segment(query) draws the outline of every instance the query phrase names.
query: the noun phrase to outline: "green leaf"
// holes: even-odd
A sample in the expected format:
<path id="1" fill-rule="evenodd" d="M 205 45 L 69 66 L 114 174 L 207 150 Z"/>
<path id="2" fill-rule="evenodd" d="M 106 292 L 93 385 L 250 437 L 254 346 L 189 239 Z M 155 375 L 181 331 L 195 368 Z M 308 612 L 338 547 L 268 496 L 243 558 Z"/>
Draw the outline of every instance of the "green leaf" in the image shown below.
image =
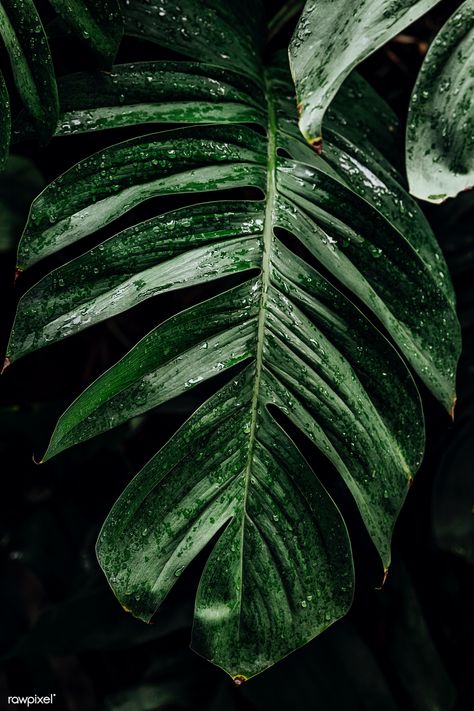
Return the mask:
<path id="1" fill-rule="evenodd" d="M 440 0 L 398 0 L 394 3 L 383 0 L 365 0 L 355 3 L 349 3 L 345 0 L 308 0 L 299 21 L 289 47 L 290 65 L 296 88 L 299 116 L 299 127 L 305 139 L 319 150 L 322 143 L 322 119 L 329 105 L 343 81 L 354 67 L 402 30 L 437 4 Z"/>
<path id="2" fill-rule="evenodd" d="M 225 527 L 209 558 L 198 590 L 192 647 L 224 668 L 233 676 L 252 676 L 323 630 L 348 609 L 352 596 L 352 573 L 350 548 L 344 524 L 335 506 L 293 444 L 267 412 L 265 391 L 272 381 L 269 375 L 261 385 L 257 412 L 253 407 L 255 372 L 253 365 L 208 401 L 164 449 L 141 472 L 113 509 L 98 542 L 99 561 L 106 568 L 120 602 L 147 621 L 188 563 L 213 535 Z M 152 588 L 146 571 L 152 558 L 155 571 Z M 120 557 L 112 539 L 120 542 Z M 122 556 L 129 556 L 126 568 Z M 127 550 L 121 548 L 126 538 Z"/>
<path id="3" fill-rule="evenodd" d="M 325 129 L 330 129 L 339 133 L 367 156 L 372 157 L 378 162 L 400 182 L 404 185 L 405 181 L 401 175 L 404 171 L 404 166 L 400 151 L 400 143 L 403 138 L 402 128 L 396 115 L 388 105 L 361 76 L 353 71 L 344 82 L 341 88 L 332 101 L 325 115 Z"/>
<path id="4" fill-rule="evenodd" d="M 406 145 L 407 172 L 411 193 L 417 197 L 437 203 L 456 195 L 463 190 L 472 188 L 474 180 L 474 0 L 466 0 L 449 19 L 434 40 L 424 61 L 411 97 L 409 109 Z"/>
<path id="5" fill-rule="evenodd" d="M 0 7 L 0 33 L 11 60 L 13 74 L 18 91 L 40 134 L 45 139 L 49 138 L 55 130 L 59 111 L 59 104 L 54 69 L 46 36 L 38 14 L 32 0 L 2 0 Z"/>
<path id="6" fill-rule="evenodd" d="M 259 135 L 246 128 L 192 127 L 188 129 L 143 136 L 116 145 L 78 164 L 48 186 L 33 203 L 31 215 L 19 248 L 19 267 L 23 269 L 107 224 L 145 200 L 158 195 L 210 190 L 226 187 L 252 186 L 263 188 L 265 184 L 265 143 Z M 96 202 L 99 209 L 89 209 Z"/>
<path id="7" fill-rule="evenodd" d="M 122 6 L 125 17 L 125 30 L 126 34 L 154 42 L 190 58 L 242 73 L 261 83 L 262 79 L 260 59 L 262 43 L 265 37 L 262 33 L 262 3 L 249 0 L 199 0 L 182 0 L 178 3 L 174 0 L 162 0 L 158 3 L 151 4 L 148 0 L 123 0 Z"/>
<path id="8" fill-rule="evenodd" d="M 325 455 L 349 491 L 385 567 L 389 566 L 392 529 L 423 452 L 424 434 L 419 396 L 409 371 L 395 349 L 356 305 L 359 301 L 379 321 L 415 370 L 448 409 L 452 406 L 459 337 L 452 289 L 441 254 L 427 223 L 388 160 L 394 148 L 390 121 L 383 129 L 375 126 L 364 80 L 353 77 L 341 90 L 328 121 L 328 141 L 324 159 L 313 152 L 297 129 L 291 78 L 281 57 L 261 66 L 252 4 L 239 4 L 241 18 L 236 22 L 237 3 L 182 3 L 181 13 L 166 3 L 163 28 L 156 7 L 131 2 L 127 22 L 149 20 L 149 37 L 166 45 L 182 41 L 169 24 L 205 28 L 212 22 L 217 41 L 205 43 L 199 31 L 177 47 L 195 59 L 203 51 L 203 62 L 161 63 L 137 68 L 135 92 L 130 66 L 113 70 L 127 88 L 127 105 L 111 85 L 103 101 L 85 87 L 79 111 L 91 112 L 92 129 L 100 124 L 103 107 L 119 108 L 105 128 L 144 120 L 135 101 L 166 121 L 173 121 L 173 97 L 181 121 L 203 124 L 135 137 L 91 155 L 52 182 L 34 202 L 18 253 L 24 269 L 88 236 L 128 213 L 130 226 L 46 275 L 22 297 L 7 351 L 10 360 L 74 334 L 153 297 L 193 285 L 213 283 L 213 295 L 158 325 L 84 392 L 59 419 L 44 461 L 204 383 L 214 392 L 140 472 L 117 501 L 99 536 L 97 556 L 119 601 L 137 617 L 149 621 L 189 563 L 212 542 L 196 598 L 193 648 L 235 677 L 255 675 L 306 642 L 344 615 L 351 603 L 354 583 L 350 539 L 340 511 L 290 436 L 294 427 Z M 186 193 L 188 206 L 137 223 L 132 210 L 152 197 Z M 225 108 L 220 124 L 208 125 L 215 103 Z M 161 73 L 162 87 L 145 78 L 150 68 Z M 240 282 L 229 290 L 221 278 L 232 274 Z M 253 127 L 239 123 L 241 114 L 252 117 Z M 352 115 L 357 116 L 353 137 L 347 125 Z M 228 32 L 231 51 L 222 50 Z"/>
<path id="9" fill-rule="evenodd" d="M 58 85 L 61 109 L 61 115 L 55 135 L 62 136 L 154 122 L 163 123 L 237 123 L 241 122 L 265 124 L 266 116 L 262 109 L 261 89 L 242 75 L 207 64 L 194 62 L 143 62 L 114 66 L 111 72 L 90 72 L 76 73 L 59 79 Z M 20 139 L 31 136 L 32 128 L 22 116 L 15 124 L 16 139 Z"/>
<path id="10" fill-rule="evenodd" d="M 80 38 L 85 41 L 98 56 L 105 66 L 110 66 L 115 57 L 123 34 L 123 17 L 117 0 L 102 0 L 98 2 L 91 0 L 50 0 L 52 5 L 63 19 Z"/>
<path id="11" fill-rule="evenodd" d="M 0 107 L 1 111 L 0 118 L 0 171 L 3 170 L 7 160 L 9 151 L 11 127 L 10 102 L 8 92 L 2 72 L 0 70 Z"/>

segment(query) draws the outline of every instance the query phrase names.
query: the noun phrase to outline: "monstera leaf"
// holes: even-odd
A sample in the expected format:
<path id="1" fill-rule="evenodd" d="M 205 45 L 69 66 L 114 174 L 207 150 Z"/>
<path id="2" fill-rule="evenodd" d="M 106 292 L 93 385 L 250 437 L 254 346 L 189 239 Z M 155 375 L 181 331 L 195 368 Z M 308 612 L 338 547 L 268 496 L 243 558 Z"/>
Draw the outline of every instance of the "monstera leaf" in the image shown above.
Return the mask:
<path id="1" fill-rule="evenodd" d="M 2 0 L 0 7 L 0 37 L 8 53 L 17 90 L 35 126 L 36 131 L 43 140 L 49 139 L 56 129 L 59 112 L 59 104 L 56 77 L 47 37 L 33 0 Z M 123 31 L 123 18 L 116 0 L 101 0 L 100 4 L 86 0 L 50 0 L 52 4 L 71 27 L 91 48 L 107 66 L 114 60 Z M 3 75 L 0 69 L 0 170 L 7 160 L 10 141 L 10 103 Z"/>
<path id="2" fill-rule="evenodd" d="M 293 36 L 289 50 L 291 68 L 296 87 L 300 117 L 300 129 L 307 140 L 319 150 L 322 143 L 322 119 L 332 99 L 344 80 L 355 66 L 394 36 L 437 4 L 440 0 L 398 0 L 392 3 L 385 0 L 364 0 L 354 3 L 343 0 L 308 0 Z"/>
<path id="3" fill-rule="evenodd" d="M 433 42 L 423 64 L 410 101 L 406 142 L 407 168 L 410 190 L 415 196 L 434 202 L 441 202 L 448 197 L 454 197 L 461 191 L 474 186 L 474 0 L 466 0 L 446 23 Z"/>
<path id="4" fill-rule="evenodd" d="M 213 295 L 160 323 L 80 396 L 60 418 L 43 461 L 207 381 L 215 391 L 130 483 L 108 516 L 97 543 L 97 556 L 119 601 L 136 616 L 148 622 L 187 566 L 206 545 L 213 542 L 197 593 L 192 646 L 239 681 L 260 672 L 325 629 L 346 613 L 352 601 L 354 577 L 349 535 L 339 509 L 289 434 L 295 427 L 325 455 L 350 492 L 385 567 L 389 567 L 391 531 L 423 452 L 424 435 L 420 400 L 410 372 L 396 348 L 447 409 L 452 409 L 459 334 L 449 276 L 432 232 L 389 160 L 400 140 L 396 118 L 360 77 L 353 75 L 344 84 L 327 113 L 324 160 L 307 145 L 298 130 L 292 84 L 284 57 L 263 62 L 260 39 L 266 35 L 254 2 L 179 1 L 154 5 L 137 1 L 126 5 L 126 30 L 186 55 L 190 61 L 162 61 L 114 67 L 110 75 L 68 78 L 61 84 L 62 134 L 156 121 L 195 124 L 131 138 L 90 155 L 51 183 L 34 202 L 19 250 L 19 268 L 25 269 L 102 228 L 153 197 L 187 194 L 189 204 L 127 227 L 47 275 L 22 297 L 9 345 L 7 363 L 159 295 L 194 285 L 213 285 Z M 397 348 L 378 328 L 383 327 Z"/>

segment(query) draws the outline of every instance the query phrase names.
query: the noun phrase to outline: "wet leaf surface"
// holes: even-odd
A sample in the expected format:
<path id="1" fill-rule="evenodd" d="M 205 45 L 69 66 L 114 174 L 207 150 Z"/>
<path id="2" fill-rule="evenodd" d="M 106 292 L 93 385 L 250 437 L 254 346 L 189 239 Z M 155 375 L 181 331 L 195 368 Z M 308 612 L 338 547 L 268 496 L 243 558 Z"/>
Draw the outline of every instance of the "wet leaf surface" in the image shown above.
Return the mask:
<path id="1" fill-rule="evenodd" d="M 9 55 L 16 87 L 29 113 L 37 126 L 40 136 L 45 140 L 49 138 L 55 130 L 59 111 L 59 105 L 56 82 L 53 64 L 47 39 L 40 19 L 32 0 L 5 0 L 0 7 L 0 35 Z M 1 92 L 5 90 L 0 87 L 0 100 L 3 108 L 6 104 L 6 99 Z"/>
<path id="2" fill-rule="evenodd" d="M 423 63 L 411 97 L 407 126 L 406 155 L 410 192 L 417 197 L 437 203 L 473 187 L 474 181 L 474 1 L 466 0 L 454 13 L 435 38 Z"/>
<path id="3" fill-rule="evenodd" d="M 299 123 L 300 129 L 306 140 L 315 145 L 321 145 L 323 117 L 339 87 L 354 67 L 378 48 L 437 4 L 438 0 L 362 0 L 355 5 L 344 0 L 309 0 L 306 4 L 295 31 L 289 49 L 291 70 L 295 82 L 300 118 Z"/>
<path id="4" fill-rule="evenodd" d="M 105 80 L 104 98 L 82 78 L 83 111 L 92 113 L 93 127 L 111 128 L 100 112 L 116 107 L 117 125 L 125 125 L 120 81 L 127 87 L 132 122 L 142 122 L 136 101 L 171 121 L 173 74 L 186 75 L 178 110 L 202 124 L 135 137 L 89 156 L 53 181 L 34 202 L 19 249 L 19 265 L 25 269 L 77 242 L 128 214 L 133 224 L 46 275 L 21 300 L 7 353 L 11 361 L 157 296 L 195 285 L 214 284 L 214 295 L 160 323 L 81 395 L 59 420 L 44 460 L 221 376 L 228 377 L 129 484 L 112 509 L 99 537 L 96 554 L 117 597 L 135 616 L 148 621 L 197 555 L 210 543 L 196 599 L 193 648 L 238 679 L 257 674 L 314 637 L 346 613 L 352 601 L 354 582 L 350 540 L 341 512 L 289 435 L 293 426 L 327 457 L 347 487 L 385 567 L 390 564 L 390 541 L 396 518 L 423 455 L 424 435 L 420 398 L 407 366 L 389 342 L 351 300 L 358 301 L 381 322 L 399 350 L 446 408 L 452 408 L 459 337 L 451 282 L 430 228 L 389 162 L 397 126 L 391 118 L 382 131 L 363 115 L 372 113 L 363 79 L 352 79 L 342 89 L 328 118 L 327 152 L 321 157 L 311 150 L 298 131 L 289 71 L 280 58 L 262 67 L 254 13 L 249 5 L 234 4 L 200 3 L 163 4 L 164 14 L 146 2 L 130 3 L 126 25 L 138 36 L 146 36 L 206 63 L 153 65 L 164 80 L 160 87 L 148 81 L 150 66 L 113 71 L 118 84 Z M 151 198 L 187 194 L 190 204 L 137 223 L 132 211 Z M 209 126 L 209 113 L 219 96 L 228 112 L 220 122 Z M 215 43 L 187 30 L 213 23 Z M 251 188 L 261 199 L 224 192 L 220 201 L 215 192 Z M 348 127 L 354 105 L 357 118 L 354 140 Z M 234 124 L 241 112 L 257 126 Z M 241 282 L 231 287 L 221 277 L 234 275 Z M 228 55 L 221 48 L 231 25 Z M 365 135 L 367 154 L 357 143 Z M 207 63 L 217 64 L 205 79 Z M 232 64 L 226 82 L 222 69 Z"/>

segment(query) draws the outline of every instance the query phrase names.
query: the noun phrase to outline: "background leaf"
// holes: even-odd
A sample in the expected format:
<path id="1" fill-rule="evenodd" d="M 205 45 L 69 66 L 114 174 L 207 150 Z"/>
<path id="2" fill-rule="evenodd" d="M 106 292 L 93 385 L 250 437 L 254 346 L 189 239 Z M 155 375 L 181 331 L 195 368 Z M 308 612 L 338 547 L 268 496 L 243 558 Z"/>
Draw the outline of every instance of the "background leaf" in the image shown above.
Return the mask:
<path id="1" fill-rule="evenodd" d="M 81 39 L 86 42 L 97 55 L 104 66 L 109 67 L 115 58 L 123 33 L 123 17 L 117 0 L 101 0 L 97 3 L 93 0 L 49 0 L 53 6 L 64 20 Z"/>
<path id="2" fill-rule="evenodd" d="M 46 140 L 54 133 L 59 112 L 59 103 L 54 69 L 47 39 L 40 19 L 32 0 L 3 0 L 0 6 L 0 34 L 10 57 L 13 74 L 18 91 L 35 123 L 42 138 Z"/>
<path id="3" fill-rule="evenodd" d="M 466 0 L 454 13 L 435 38 L 423 63 L 411 97 L 407 126 L 406 151 L 408 179 L 411 193 L 417 197 L 434 202 L 441 202 L 447 198 L 456 196 L 460 191 L 472 188 L 474 179 L 474 0 Z"/>
<path id="4" fill-rule="evenodd" d="M 0 70 L 0 105 L 1 109 L 0 118 L 0 171 L 4 168 L 8 155 L 10 140 L 11 125 L 10 102 L 8 92 L 2 72 Z"/>
<path id="5" fill-rule="evenodd" d="M 262 32 L 263 10 L 262 3 L 249 0 L 227 0 L 223 2 L 216 0 L 202 0 L 198 3 L 194 0 L 162 0 L 158 3 L 151 4 L 146 0 L 126 0 L 122 3 L 127 34 L 153 42 L 193 59 L 214 64 L 218 66 L 237 71 L 261 83 L 261 51 L 265 38 Z"/>
<path id="6" fill-rule="evenodd" d="M 307 141 L 317 148 L 321 146 L 323 117 L 332 99 L 345 78 L 355 66 L 386 42 L 433 7 L 440 0 L 398 0 L 394 3 L 383 0 L 364 0 L 355 4 L 340 0 L 309 0 L 306 4 L 289 47 L 290 66 L 295 84 L 298 104 L 300 130 Z"/>

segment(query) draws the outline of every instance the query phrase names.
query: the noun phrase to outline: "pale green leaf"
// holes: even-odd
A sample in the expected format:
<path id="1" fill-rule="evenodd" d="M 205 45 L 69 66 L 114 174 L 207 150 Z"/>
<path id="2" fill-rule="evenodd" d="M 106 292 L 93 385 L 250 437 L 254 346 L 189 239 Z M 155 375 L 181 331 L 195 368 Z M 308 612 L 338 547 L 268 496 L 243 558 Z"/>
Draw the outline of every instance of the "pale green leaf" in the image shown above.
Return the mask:
<path id="1" fill-rule="evenodd" d="M 424 61 L 412 94 L 409 108 L 406 143 L 407 168 L 410 191 L 414 196 L 433 202 L 438 203 L 474 186 L 474 0 L 466 0 L 446 23 L 434 40 Z"/>
<path id="2" fill-rule="evenodd" d="M 343 0 L 308 0 L 298 23 L 289 47 L 290 64 L 297 95 L 300 129 L 307 141 L 320 150 L 322 139 L 322 125 L 323 117 L 338 89 L 353 68 L 377 49 L 437 4 L 439 0 L 365 0 L 354 3 Z"/>

